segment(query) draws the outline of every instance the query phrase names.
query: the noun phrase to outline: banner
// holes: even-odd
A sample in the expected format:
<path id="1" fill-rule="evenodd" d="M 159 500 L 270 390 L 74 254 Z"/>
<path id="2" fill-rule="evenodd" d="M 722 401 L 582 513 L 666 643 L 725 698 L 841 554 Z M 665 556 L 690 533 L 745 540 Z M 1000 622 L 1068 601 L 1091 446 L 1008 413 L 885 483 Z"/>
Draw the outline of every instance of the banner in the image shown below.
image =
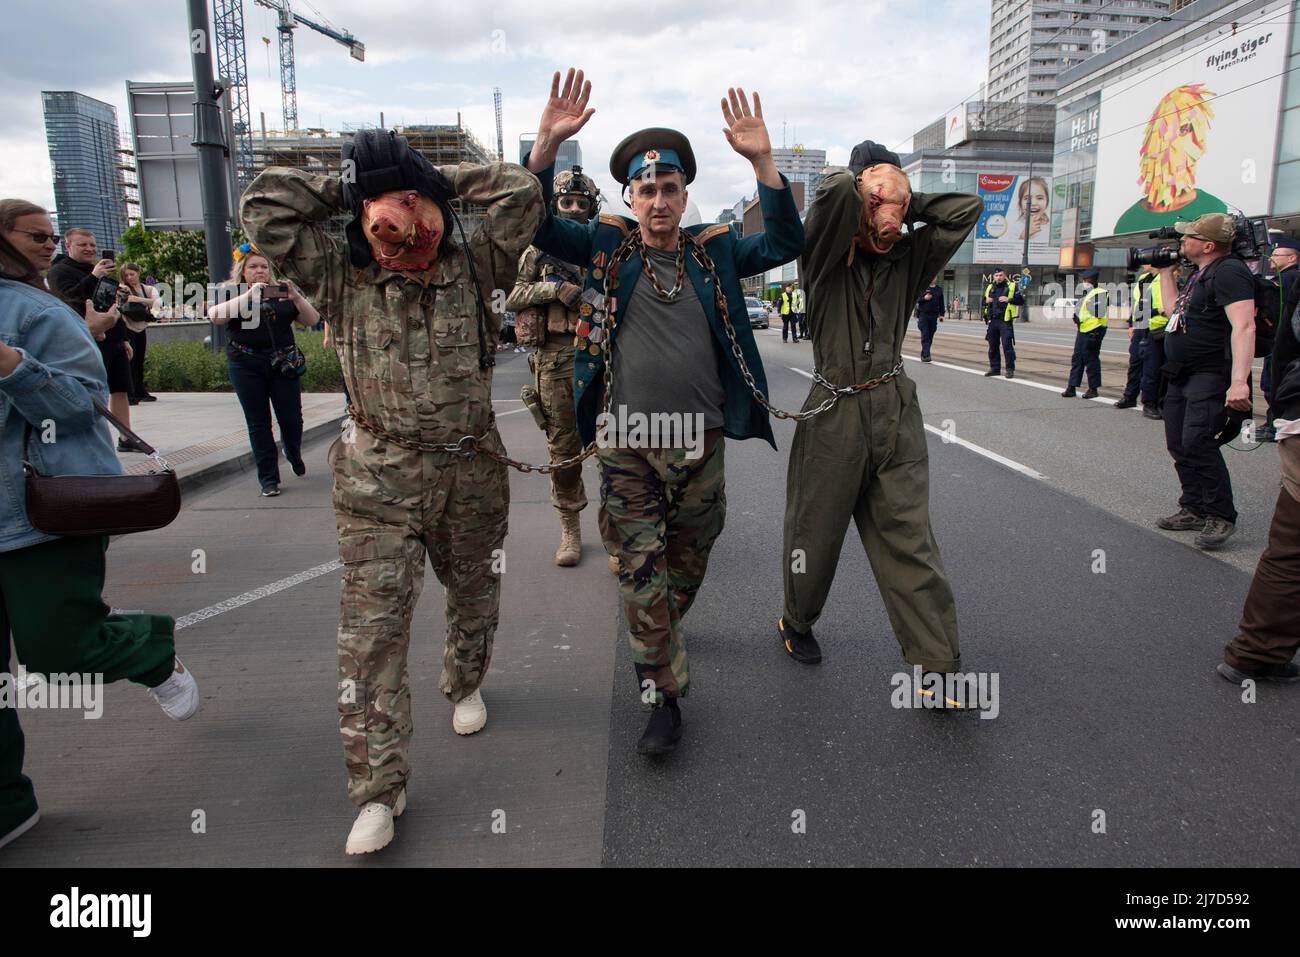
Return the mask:
<path id="1" fill-rule="evenodd" d="M 1272 22 L 1239 27 L 1234 35 L 1222 35 L 1164 60 L 1144 72 L 1108 83 L 1102 91 L 1092 235 L 1098 237 L 1145 233 L 1162 226 L 1235 207 L 1250 215 L 1265 215 L 1271 211 L 1272 172 L 1276 155 L 1277 120 L 1288 46 L 1288 22 L 1272 16 Z"/>
<path id="2" fill-rule="evenodd" d="M 984 207 L 975 229 L 974 262 L 978 264 L 1016 265 L 1022 263 L 1025 233 L 1029 232 L 1029 264 L 1034 265 L 1056 265 L 1059 253 L 1051 240 L 1052 193 L 1047 176 L 982 173 L 978 175 L 978 192 Z"/>

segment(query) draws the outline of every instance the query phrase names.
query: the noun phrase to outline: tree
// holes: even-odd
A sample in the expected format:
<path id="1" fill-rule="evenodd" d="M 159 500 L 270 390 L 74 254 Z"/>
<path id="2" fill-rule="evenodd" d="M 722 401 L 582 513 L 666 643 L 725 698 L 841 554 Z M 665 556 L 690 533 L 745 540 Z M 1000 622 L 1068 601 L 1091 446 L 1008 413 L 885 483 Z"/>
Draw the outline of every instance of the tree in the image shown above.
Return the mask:
<path id="1" fill-rule="evenodd" d="M 121 261 L 132 261 L 139 265 L 146 280 L 151 277 L 160 282 L 172 282 L 177 274 L 183 275 L 185 283 L 195 282 L 205 284 L 209 282 L 204 232 L 197 230 L 145 230 L 139 222 L 129 227 L 121 238 L 122 253 Z M 234 245 L 244 242 L 242 231 L 235 228 Z"/>

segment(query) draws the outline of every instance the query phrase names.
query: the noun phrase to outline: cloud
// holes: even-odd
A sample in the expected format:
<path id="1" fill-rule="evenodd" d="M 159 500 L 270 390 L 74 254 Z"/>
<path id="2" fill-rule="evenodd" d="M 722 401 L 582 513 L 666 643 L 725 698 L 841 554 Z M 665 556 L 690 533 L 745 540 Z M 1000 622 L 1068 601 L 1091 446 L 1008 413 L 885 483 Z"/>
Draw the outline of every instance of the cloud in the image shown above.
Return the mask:
<path id="1" fill-rule="evenodd" d="M 666 0 L 611 17 L 607 1 L 571 0 L 559 7 L 530 0 L 506 0 L 487 7 L 393 0 L 371 5 L 314 0 L 294 4 L 300 12 L 351 32 L 366 45 L 366 61 L 359 64 L 340 44 L 303 26 L 294 33 L 300 125 L 340 129 L 346 124 L 377 123 L 382 110 L 387 124 L 455 123 L 457 114 L 484 144 L 495 146 L 492 88 L 502 87 L 505 158 L 516 160 L 519 135 L 533 132 L 555 69 L 581 64 L 593 83 L 594 118 L 579 136 L 587 169 L 609 196 L 618 192 L 606 166 L 615 144 L 634 129 L 659 125 L 680 129 L 692 139 L 701 172 L 690 193 L 707 219 L 755 189 L 751 169 L 724 141 L 719 100 L 730 84 L 760 91 L 773 144 L 798 142 L 827 150 L 830 163 L 845 163 L 852 145 L 867 137 L 906 147 L 911 135 L 975 91 L 987 68 L 988 8 L 956 0 L 906 6 L 879 0 L 824 0 L 796 5 L 776 0 L 705 8 L 695 0 Z M 50 16 L 48 4 L 9 0 L 8 34 L 25 38 L 0 64 L 0 191 L 52 203 L 38 93 L 43 89 L 75 89 L 114 103 L 125 126 L 125 80 L 189 79 L 190 62 L 183 4 L 115 1 L 84 3 L 85 19 Z M 245 26 L 252 127 L 282 125 L 274 13 L 245 0 Z"/>

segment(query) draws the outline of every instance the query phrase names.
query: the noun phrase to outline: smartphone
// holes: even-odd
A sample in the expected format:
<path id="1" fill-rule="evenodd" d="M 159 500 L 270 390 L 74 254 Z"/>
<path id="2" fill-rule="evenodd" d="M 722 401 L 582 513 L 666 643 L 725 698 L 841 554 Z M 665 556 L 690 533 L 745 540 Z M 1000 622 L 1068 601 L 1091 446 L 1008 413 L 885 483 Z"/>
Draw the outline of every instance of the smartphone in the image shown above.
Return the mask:
<path id="1" fill-rule="evenodd" d="M 103 259 L 113 261 L 115 260 L 115 255 L 114 251 L 110 249 L 106 249 L 100 254 L 100 258 Z"/>
<path id="2" fill-rule="evenodd" d="M 268 298 L 288 298 L 289 294 L 289 288 L 287 284 L 283 283 L 268 283 L 265 289 L 264 295 Z"/>

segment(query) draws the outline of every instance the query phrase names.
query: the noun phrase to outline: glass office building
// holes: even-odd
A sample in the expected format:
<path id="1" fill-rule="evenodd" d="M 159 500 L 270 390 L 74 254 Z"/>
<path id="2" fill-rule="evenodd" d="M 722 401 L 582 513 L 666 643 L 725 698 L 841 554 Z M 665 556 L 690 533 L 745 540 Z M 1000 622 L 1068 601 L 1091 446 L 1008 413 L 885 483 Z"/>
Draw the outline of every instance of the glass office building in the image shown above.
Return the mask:
<path id="1" fill-rule="evenodd" d="M 124 178 L 119 166 L 120 137 L 115 107 L 74 91 L 43 91 L 42 96 L 45 125 L 52 172 L 58 227 L 62 231 L 75 227 L 90 229 L 96 235 L 100 249 L 116 248 L 128 225 Z"/>

